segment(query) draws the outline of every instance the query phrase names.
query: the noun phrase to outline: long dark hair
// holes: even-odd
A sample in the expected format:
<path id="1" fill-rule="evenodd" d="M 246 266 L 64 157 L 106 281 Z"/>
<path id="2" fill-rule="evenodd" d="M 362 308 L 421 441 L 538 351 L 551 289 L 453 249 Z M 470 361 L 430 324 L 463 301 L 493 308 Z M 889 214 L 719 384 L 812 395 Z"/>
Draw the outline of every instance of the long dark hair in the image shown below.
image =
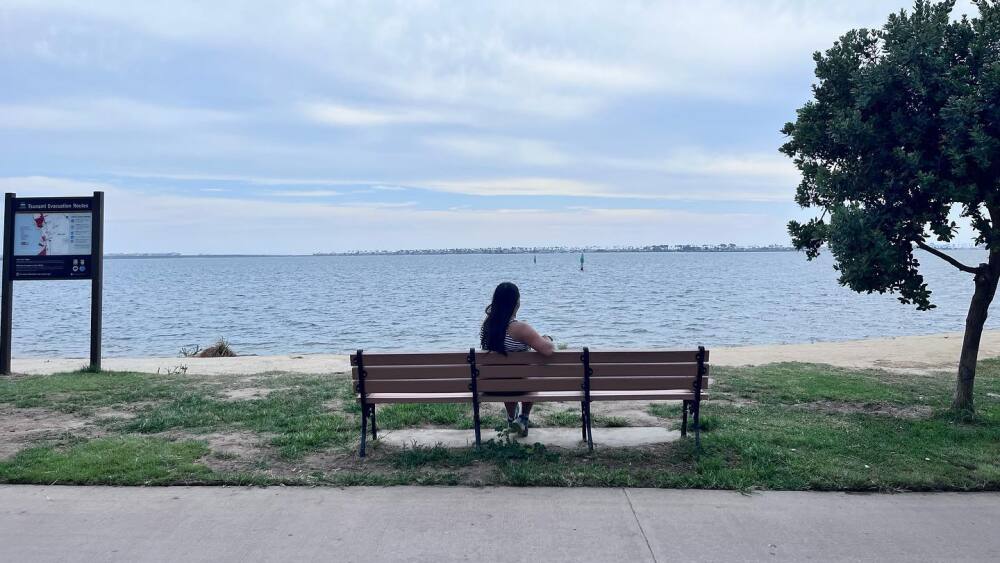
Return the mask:
<path id="1" fill-rule="evenodd" d="M 508 325 L 513 317 L 519 302 L 519 288 L 511 282 L 503 282 L 498 285 L 494 292 L 491 304 L 486 309 L 486 316 L 481 329 L 481 349 L 496 352 L 506 355 L 505 342 Z"/>

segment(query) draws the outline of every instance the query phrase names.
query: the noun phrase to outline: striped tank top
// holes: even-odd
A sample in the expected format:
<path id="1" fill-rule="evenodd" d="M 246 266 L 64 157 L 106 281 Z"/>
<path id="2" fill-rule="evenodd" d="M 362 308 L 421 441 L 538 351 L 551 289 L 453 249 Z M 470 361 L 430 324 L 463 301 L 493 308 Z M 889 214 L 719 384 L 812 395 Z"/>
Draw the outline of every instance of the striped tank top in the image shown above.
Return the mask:
<path id="1" fill-rule="evenodd" d="M 511 337 L 509 333 L 505 334 L 504 346 L 504 350 L 509 353 L 514 352 L 525 352 L 530 350 L 528 345 Z M 484 335 L 485 325 L 481 329 L 480 340 L 482 340 Z M 517 319 L 512 319 L 508 325 Z"/>

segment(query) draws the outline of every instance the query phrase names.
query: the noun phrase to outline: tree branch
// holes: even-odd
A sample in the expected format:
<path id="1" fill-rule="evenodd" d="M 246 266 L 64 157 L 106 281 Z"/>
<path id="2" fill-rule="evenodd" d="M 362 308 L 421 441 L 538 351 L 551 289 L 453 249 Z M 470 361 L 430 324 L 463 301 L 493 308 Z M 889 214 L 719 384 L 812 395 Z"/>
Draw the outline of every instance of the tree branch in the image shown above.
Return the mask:
<path id="1" fill-rule="evenodd" d="M 917 241 L 916 243 L 918 247 L 942 259 L 951 264 L 960 270 L 970 273 L 975 274 L 979 272 L 979 268 L 972 267 L 962 263 L 951 256 L 943 252 L 928 245 L 921 241 Z"/>

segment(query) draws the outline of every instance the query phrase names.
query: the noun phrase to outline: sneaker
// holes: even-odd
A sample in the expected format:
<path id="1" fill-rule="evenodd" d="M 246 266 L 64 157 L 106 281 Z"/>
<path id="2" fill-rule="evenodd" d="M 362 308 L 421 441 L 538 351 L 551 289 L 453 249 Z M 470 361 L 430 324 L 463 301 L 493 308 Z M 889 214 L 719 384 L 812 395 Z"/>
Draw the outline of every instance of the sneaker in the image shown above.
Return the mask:
<path id="1" fill-rule="evenodd" d="M 528 436 L 529 428 L 529 422 L 528 417 L 524 415 L 520 415 L 515 423 L 518 428 L 518 432 L 519 436 L 524 437 Z"/>
<path id="2" fill-rule="evenodd" d="M 509 431 L 512 435 L 517 435 L 522 436 L 526 434 L 526 429 L 522 425 L 522 417 L 518 416 L 508 421 L 508 425 Z"/>
<path id="3" fill-rule="evenodd" d="M 512 416 L 508 415 L 507 422 L 508 430 L 512 432 L 520 432 L 520 428 L 518 426 L 518 421 L 520 417 L 520 404 L 516 404 L 515 409 L 515 414 Z"/>

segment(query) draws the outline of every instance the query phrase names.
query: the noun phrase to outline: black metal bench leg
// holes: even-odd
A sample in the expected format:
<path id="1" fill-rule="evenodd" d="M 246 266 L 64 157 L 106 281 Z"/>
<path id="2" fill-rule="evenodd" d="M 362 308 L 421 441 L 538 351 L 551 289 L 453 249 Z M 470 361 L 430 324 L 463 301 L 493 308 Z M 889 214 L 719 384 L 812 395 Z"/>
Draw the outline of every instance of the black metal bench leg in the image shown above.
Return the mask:
<path id="1" fill-rule="evenodd" d="M 684 400 L 682 406 L 682 419 L 681 436 L 686 437 L 687 433 L 688 417 L 689 401 Z"/>
<path id="2" fill-rule="evenodd" d="M 366 451 L 367 425 L 367 419 L 368 405 L 362 405 L 361 412 L 361 436 L 359 453 L 359 457 L 365 457 Z"/>
<path id="3" fill-rule="evenodd" d="M 470 348 L 467 357 L 467 361 L 470 367 L 470 381 L 469 388 L 471 395 L 473 410 L 475 437 L 476 447 L 481 448 L 481 429 L 480 406 L 478 387 L 478 381 L 479 371 L 476 365 L 476 352 L 474 348 Z"/>
<path id="4" fill-rule="evenodd" d="M 593 451 L 592 425 L 592 421 L 590 405 L 589 401 L 586 405 L 586 428 L 588 448 L 589 451 Z"/>
<path id="5" fill-rule="evenodd" d="M 371 410 L 370 417 L 371 415 L 371 432 L 372 440 L 377 440 L 376 412 L 376 406 L 377 405 L 373 404 L 370 406 Z"/>
<path id="6" fill-rule="evenodd" d="M 480 406 L 478 401 L 474 399 L 473 406 L 475 436 L 476 446 L 477 448 L 481 447 L 481 427 Z"/>
<path id="7" fill-rule="evenodd" d="M 582 436 L 582 440 L 585 441 L 587 440 L 587 420 L 586 403 L 581 401 L 581 418 Z"/>

